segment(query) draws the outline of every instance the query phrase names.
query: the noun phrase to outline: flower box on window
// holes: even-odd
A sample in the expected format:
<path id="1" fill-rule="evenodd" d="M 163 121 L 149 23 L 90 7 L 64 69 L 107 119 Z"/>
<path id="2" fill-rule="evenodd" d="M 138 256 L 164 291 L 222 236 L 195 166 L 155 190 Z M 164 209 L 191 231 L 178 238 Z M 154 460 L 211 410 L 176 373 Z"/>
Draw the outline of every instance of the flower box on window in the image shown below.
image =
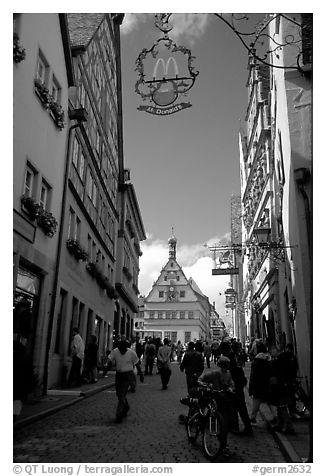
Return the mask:
<path id="1" fill-rule="evenodd" d="M 41 207 L 41 211 L 38 217 L 37 218 L 37 223 L 42 229 L 44 233 L 48 236 L 52 238 L 54 235 L 56 231 L 58 223 L 54 216 L 49 212 L 45 210 Z"/>
<path id="2" fill-rule="evenodd" d="M 93 278 L 96 279 L 97 282 L 102 289 L 106 289 L 107 285 L 107 279 L 99 268 L 98 264 L 93 262 L 88 262 L 86 266 L 87 271 L 88 271 Z"/>
<path id="3" fill-rule="evenodd" d="M 31 220 L 36 220 L 37 223 L 46 235 L 50 237 L 53 237 L 56 231 L 58 223 L 54 216 L 49 212 L 44 209 L 40 204 L 36 202 L 34 198 L 24 195 L 21 198 L 21 202 L 25 211 L 29 214 Z"/>
<path id="4" fill-rule="evenodd" d="M 64 128 L 64 112 L 62 108 L 59 104 L 52 100 L 49 104 L 49 109 L 52 116 L 58 128 L 61 130 Z"/>
<path id="5" fill-rule="evenodd" d="M 66 242 L 66 246 L 69 252 L 79 261 L 80 260 L 85 262 L 88 257 L 88 253 L 83 249 L 78 240 L 68 239 Z"/>
<path id="6" fill-rule="evenodd" d="M 97 282 L 102 289 L 106 289 L 106 278 L 102 272 L 98 269 L 97 268 L 97 272 L 95 278 Z"/>
<path id="7" fill-rule="evenodd" d="M 21 46 L 20 41 L 18 34 L 14 32 L 13 35 L 13 59 L 15 63 L 18 63 L 24 60 L 26 56 L 26 52 L 24 48 Z"/>
<path id="8" fill-rule="evenodd" d="M 52 118 L 59 129 L 61 130 L 65 127 L 64 120 L 64 112 L 62 106 L 55 101 L 54 100 L 49 91 L 46 87 L 44 83 L 42 83 L 39 79 L 35 78 L 34 81 L 35 91 L 37 95 L 42 103 L 45 109 L 49 111 Z"/>
<path id="9" fill-rule="evenodd" d="M 108 278 L 106 276 L 105 281 L 105 287 L 108 297 L 113 298 L 111 299 L 116 299 L 118 298 L 118 294 L 115 288 L 110 282 Z"/>
<path id="10" fill-rule="evenodd" d="M 44 84 L 39 79 L 35 78 L 34 81 L 35 91 L 37 95 L 42 103 L 45 109 L 49 109 L 52 98 L 49 92 L 49 91 Z"/>
<path id="11" fill-rule="evenodd" d="M 98 271 L 96 263 L 89 261 L 86 266 L 86 270 L 88 271 L 91 276 L 95 278 Z"/>
<path id="12" fill-rule="evenodd" d="M 21 203 L 23 207 L 24 210 L 28 213 L 31 220 L 36 220 L 38 217 L 40 213 L 42 208 L 41 205 L 36 202 L 34 198 L 26 195 L 21 196 Z"/>

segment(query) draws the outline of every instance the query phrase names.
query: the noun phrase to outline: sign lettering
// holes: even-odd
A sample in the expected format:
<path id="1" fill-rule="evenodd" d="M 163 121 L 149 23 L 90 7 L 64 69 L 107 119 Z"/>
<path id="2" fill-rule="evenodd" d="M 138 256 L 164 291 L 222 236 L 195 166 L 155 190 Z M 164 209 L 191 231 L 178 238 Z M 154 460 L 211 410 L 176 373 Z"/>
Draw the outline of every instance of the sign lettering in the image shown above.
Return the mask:
<path id="1" fill-rule="evenodd" d="M 142 105 L 137 108 L 138 110 L 146 112 L 152 114 L 161 116 L 164 115 L 169 115 L 177 112 L 184 109 L 188 108 L 192 106 L 190 103 L 180 103 L 173 106 L 166 108 L 161 108 L 148 105 Z"/>

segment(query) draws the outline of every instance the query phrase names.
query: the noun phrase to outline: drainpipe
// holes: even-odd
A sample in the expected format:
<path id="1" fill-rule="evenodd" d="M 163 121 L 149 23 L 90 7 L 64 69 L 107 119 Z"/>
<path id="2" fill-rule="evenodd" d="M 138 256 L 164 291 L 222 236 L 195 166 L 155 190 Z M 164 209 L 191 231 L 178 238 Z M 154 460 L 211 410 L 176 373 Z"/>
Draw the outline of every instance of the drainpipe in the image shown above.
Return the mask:
<path id="1" fill-rule="evenodd" d="M 77 120 L 77 123 L 69 127 L 67 142 L 67 151 L 65 168 L 64 183 L 62 201 L 57 250 L 57 254 L 54 277 L 54 281 L 52 295 L 49 319 L 49 325 L 47 335 L 46 349 L 44 369 L 43 380 L 43 395 L 47 395 L 47 391 L 49 371 L 49 364 L 50 352 L 54 319 L 55 306 L 57 295 L 57 289 L 59 277 L 59 272 L 61 256 L 63 236 L 65 215 L 66 200 L 67 198 L 68 182 L 70 170 L 71 135 L 73 130 L 81 126 L 81 124 L 87 120 L 87 114 L 85 108 L 76 109 L 69 113 L 69 118 L 72 120 Z"/>

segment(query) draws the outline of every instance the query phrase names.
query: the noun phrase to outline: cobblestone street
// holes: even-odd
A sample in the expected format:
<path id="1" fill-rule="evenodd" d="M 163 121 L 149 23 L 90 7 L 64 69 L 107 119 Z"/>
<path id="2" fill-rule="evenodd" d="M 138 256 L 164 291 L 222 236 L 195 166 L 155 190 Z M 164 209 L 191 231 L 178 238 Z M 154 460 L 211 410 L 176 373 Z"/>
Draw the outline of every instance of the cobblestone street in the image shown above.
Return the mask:
<path id="1" fill-rule="evenodd" d="M 114 423 L 116 400 L 114 387 L 108 389 L 57 413 L 18 430 L 14 438 L 14 463 L 59 463 L 91 463 L 209 463 L 202 451 L 200 437 L 195 447 L 188 443 L 184 426 L 177 421 L 179 414 L 186 413 L 187 408 L 179 403 L 179 398 L 186 395 L 185 376 L 179 370 L 178 364 L 174 363 L 169 387 L 167 391 L 161 391 L 160 375 L 146 376 L 143 385 L 138 380 L 136 393 L 128 393 L 128 399 L 131 409 L 126 419 L 120 424 Z M 254 429 L 254 437 L 246 437 L 230 434 L 229 439 L 230 458 L 220 460 L 220 462 L 241 463 L 284 463 L 285 459 L 263 421 L 259 419 Z"/>

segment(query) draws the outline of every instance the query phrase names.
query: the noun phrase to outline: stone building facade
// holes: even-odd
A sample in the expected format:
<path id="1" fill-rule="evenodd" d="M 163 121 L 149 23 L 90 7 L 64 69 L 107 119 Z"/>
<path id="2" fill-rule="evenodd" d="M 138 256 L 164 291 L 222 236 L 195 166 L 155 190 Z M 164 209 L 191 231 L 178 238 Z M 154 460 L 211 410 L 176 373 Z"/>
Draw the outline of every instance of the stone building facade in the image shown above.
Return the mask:
<path id="1" fill-rule="evenodd" d="M 311 55 L 304 55 L 305 64 L 300 72 L 296 69 L 298 48 L 291 49 L 285 46 L 278 56 L 273 56 L 276 68 L 261 64 L 250 58 L 248 69 L 248 107 L 246 117 L 247 129 L 240 132 L 241 195 L 243 224 L 242 228 L 243 258 L 243 300 L 247 336 L 262 338 L 282 350 L 287 342 L 293 344 L 299 363 L 299 370 L 308 388 L 311 377 L 312 325 L 311 297 L 312 293 L 311 228 L 311 171 L 312 149 L 311 116 Z M 296 24 L 282 17 L 276 22 L 271 22 L 271 36 L 280 44 L 290 37 L 301 43 L 303 52 L 308 50 L 304 42 L 309 40 L 308 35 L 303 33 L 307 20 L 306 15 L 296 15 Z M 269 230 L 271 247 L 260 247 L 255 237 L 255 230 L 260 228 Z M 293 69 L 285 70 L 282 66 L 293 64 Z"/>
<path id="2" fill-rule="evenodd" d="M 112 346 L 114 329 L 131 334 L 132 320 L 137 310 L 140 243 L 146 237 L 135 190 L 130 180 L 130 172 L 124 169 L 122 119 L 120 43 L 120 28 L 124 14 L 22 14 L 15 17 L 16 46 L 18 40 L 26 49 L 26 58 L 14 64 L 14 217 L 15 303 L 27 300 L 31 326 L 30 355 L 45 393 L 47 388 L 66 384 L 71 362 L 70 345 L 73 327 L 78 327 L 86 345 L 92 333 L 96 335 L 99 347 L 99 361 Z M 47 220 L 31 216 L 29 209 L 31 200 L 21 203 L 22 194 L 40 204 L 47 212 Z M 51 229 L 52 217 L 56 219 L 55 233 L 51 234 Z M 16 310 L 13 321 L 19 321 Z M 20 58 L 19 51 L 16 47 L 16 58 Z M 14 336 L 20 337 L 18 327 Z"/>
<path id="3" fill-rule="evenodd" d="M 68 101 L 69 88 L 74 85 L 74 75 L 69 40 L 68 27 L 65 14 L 14 14 L 13 112 L 13 260 L 14 264 L 13 283 L 14 310 L 13 315 L 13 341 L 26 347 L 26 359 L 30 362 L 41 386 L 47 377 L 48 348 L 51 331 L 51 312 L 56 272 L 56 262 L 59 243 L 65 163 L 67 140 L 69 134 Z"/>

